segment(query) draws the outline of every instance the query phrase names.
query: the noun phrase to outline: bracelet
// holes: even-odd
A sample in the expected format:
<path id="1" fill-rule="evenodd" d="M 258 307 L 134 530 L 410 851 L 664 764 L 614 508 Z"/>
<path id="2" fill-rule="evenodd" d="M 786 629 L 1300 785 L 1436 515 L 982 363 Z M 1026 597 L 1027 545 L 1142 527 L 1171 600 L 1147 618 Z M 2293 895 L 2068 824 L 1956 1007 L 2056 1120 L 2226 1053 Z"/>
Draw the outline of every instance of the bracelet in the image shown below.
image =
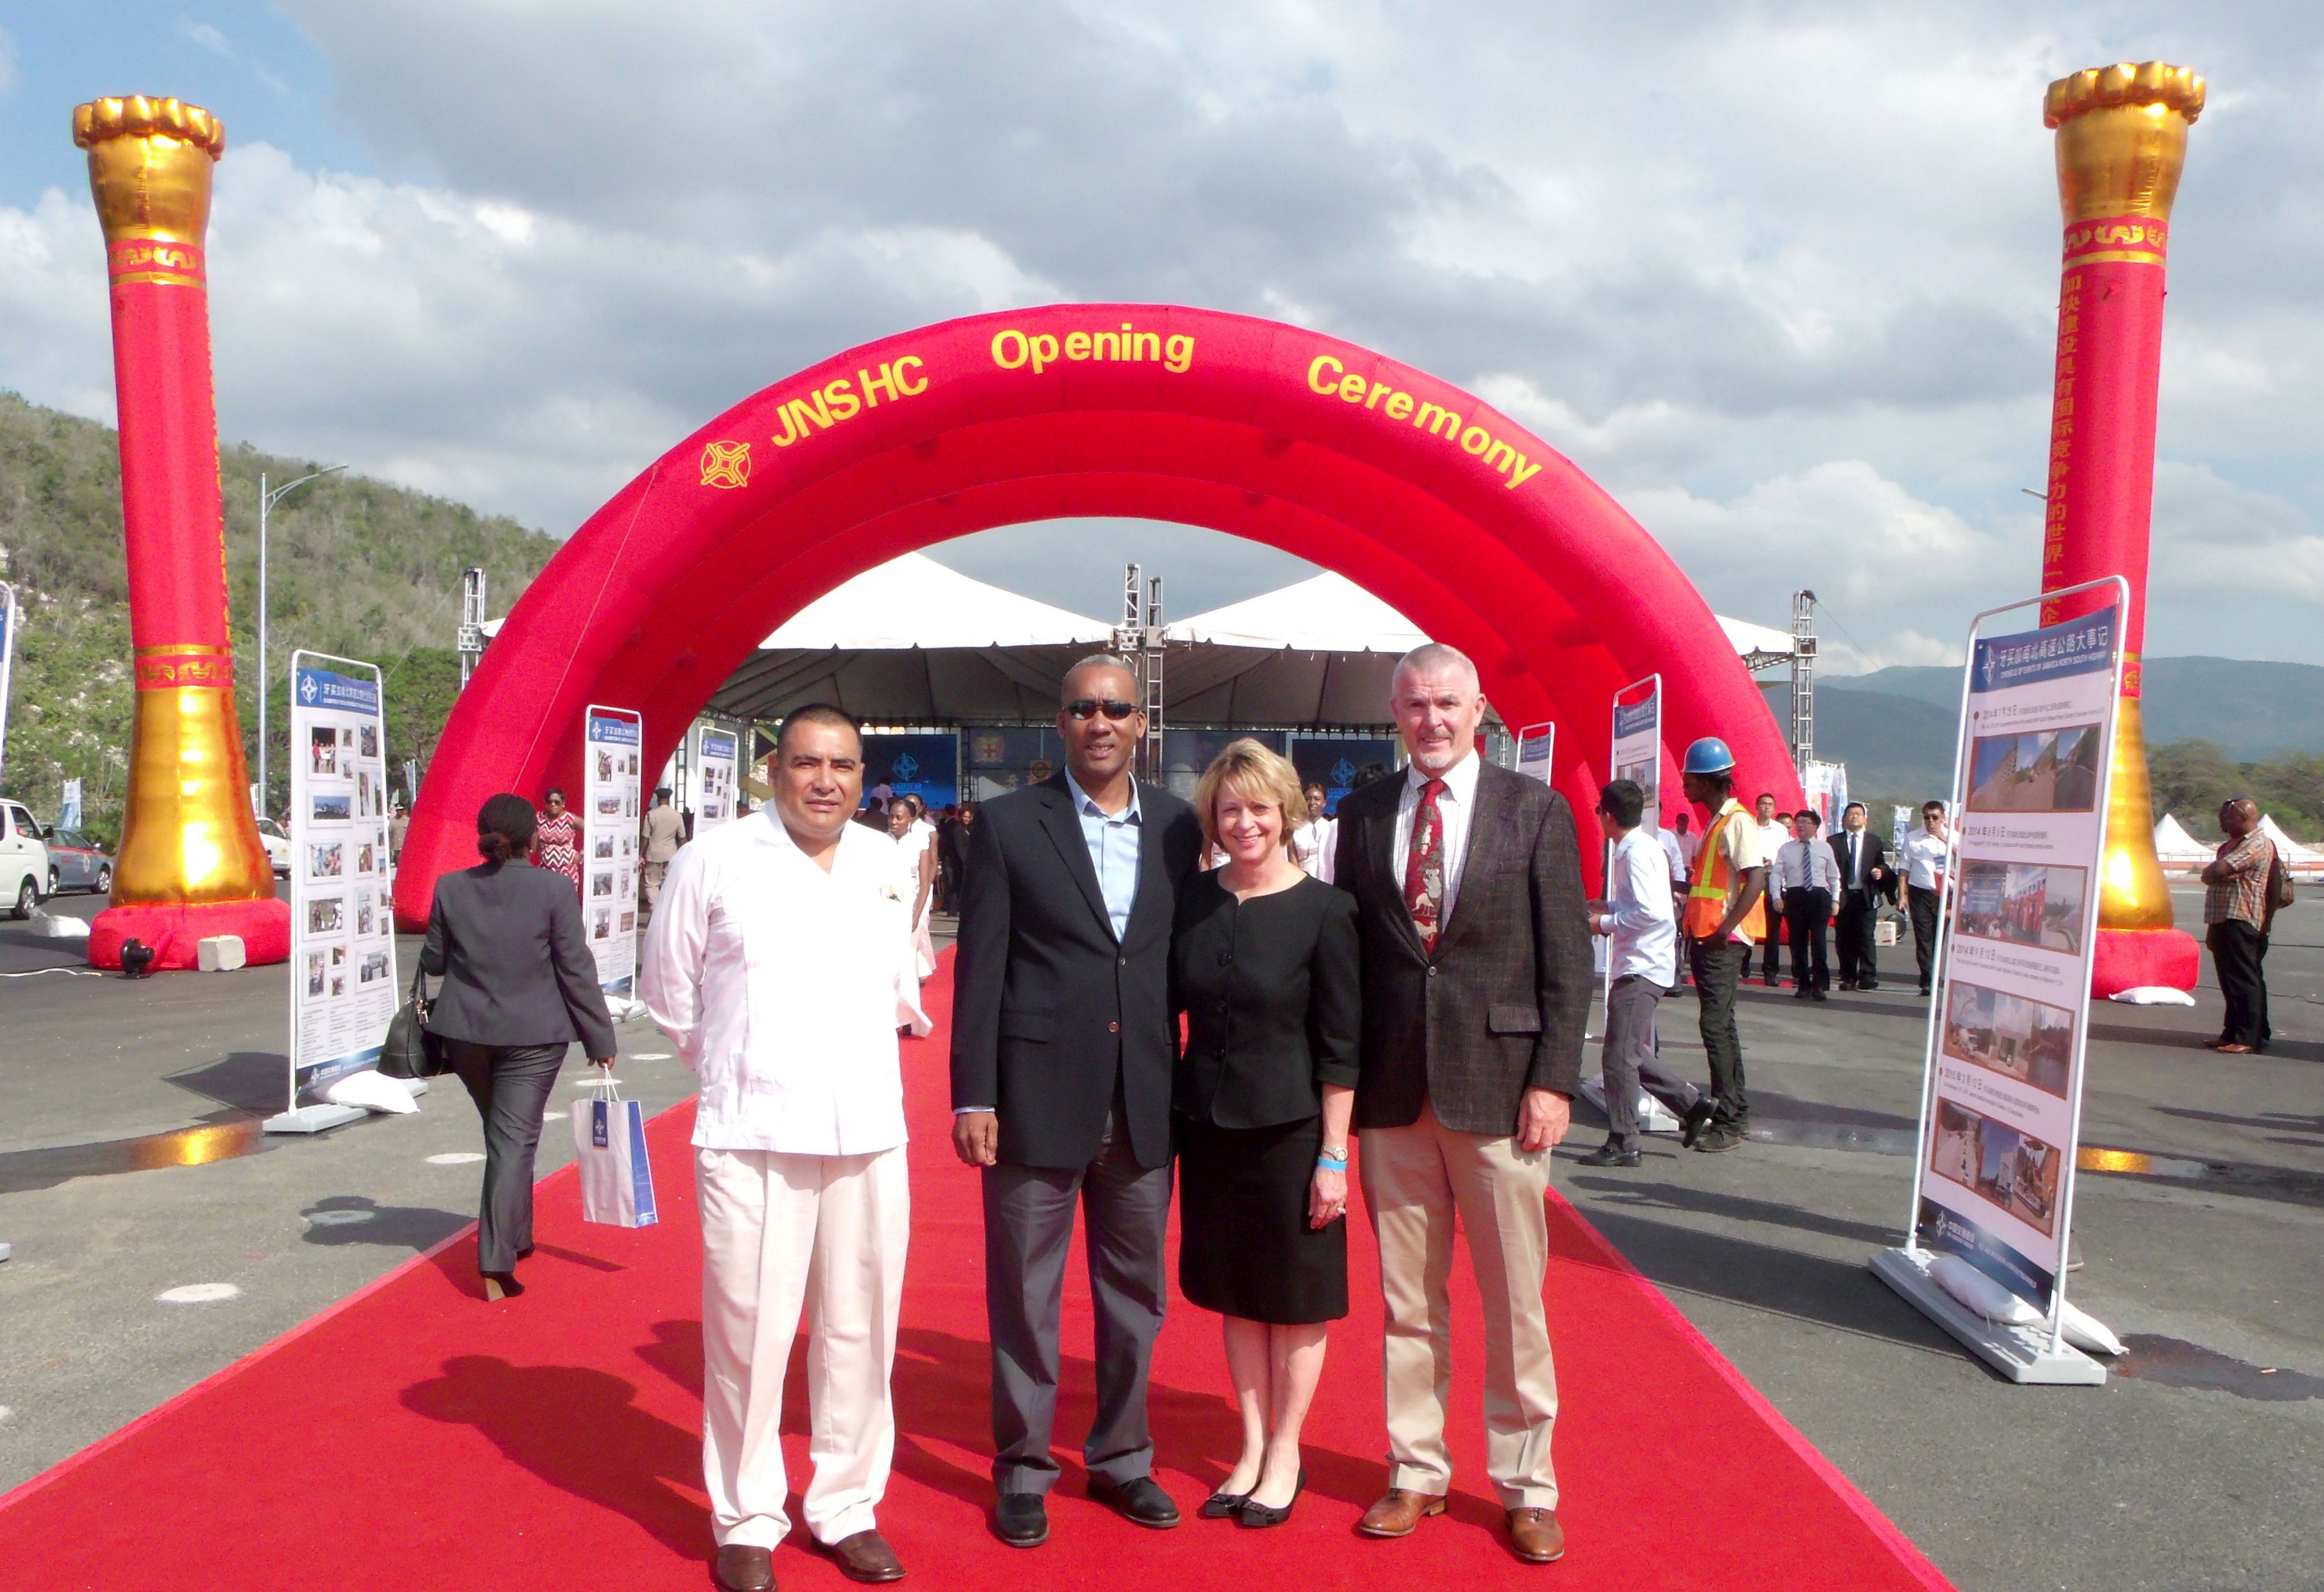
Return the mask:
<path id="1" fill-rule="evenodd" d="M 1338 1159 L 1328 1155 L 1318 1155 L 1317 1165 L 1320 1170 L 1345 1173 L 1349 1165 L 1343 1155 Z"/>

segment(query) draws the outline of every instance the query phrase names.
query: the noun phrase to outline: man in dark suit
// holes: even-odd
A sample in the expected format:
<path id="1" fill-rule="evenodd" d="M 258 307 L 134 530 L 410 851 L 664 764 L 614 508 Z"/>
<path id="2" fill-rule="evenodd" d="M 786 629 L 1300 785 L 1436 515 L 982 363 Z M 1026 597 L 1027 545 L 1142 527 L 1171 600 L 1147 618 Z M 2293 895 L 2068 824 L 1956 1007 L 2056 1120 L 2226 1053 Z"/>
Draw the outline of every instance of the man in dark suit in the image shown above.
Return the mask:
<path id="1" fill-rule="evenodd" d="M 1875 929 L 1879 902 L 1895 898 L 1895 879 L 1881 839 L 1868 831 L 1865 804 L 1850 802 L 1844 810 L 1842 832 L 1830 839 L 1838 869 L 1839 902 L 1835 929 L 1838 944 L 1840 989 L 1878 989 Z"/>
<path id="2" fill-rule="evenodd" d="M 965 1164 L 982 1168 L 999 1536 L 1012 1546 L 1034 1548 L 1048 1534 L 1044 1496 L 1059 1472 L 1049 1448 L 1056 1391 L 1062 1282 L 1076 1199 L 1084 1207 L 1095 1327 L 1097 1416 L 1084 1447 L 1092 1495 L 1141 1526 L 1175 1526 L 1178 1509 L 1152 1477 L 1146 1385 L 1167 1296 L 1165 1238 L 1172 1183 L 1170 1106 L 1176 1035 L 1168 985 L 1170 937 L 1179 888 L 1194 875 L 1204 840 L 1194 812 L 1183 800 L 1131 778 L 1130 760 L 1147 729 L 1133 675 L 1118 658 L 1084 658 L 1066 675 L 1057 726 L 1066 749 L 1066 773 L 984 803 L 973 829 L 961 906 L 952 1060 L 955 1150 Z"/>
<path id="3" fill-rule="evenodd" d="M 1333 881 L 1357 897 L 1362 950 L 1363 1033 L 1355 1111 L 1365 1203 L 1378 1239 L 1387 1327 L 1384 1367 L 1391 1470 L 1388 1488 L 1359 1525 L 1370 1536 L 1401 1537 L 1443 1509 L 1452 1474 L 1444 1433 L 1452 1317 L 1446 1263 L 1457 1225 L 1466 1233 L 1484 1311 L 1488 1470 L 1507 1511 L 1512 1548 L 1522 1560 L 1549 1563 L 1564 1551 L 1550 1449 L 1557 1392 L 1544 1306 L 1551 1149 L 1567 1133 L 1592 980 L 1574 820 L 1563 798 L 1536 781 L 1484 763 L 1474 747 L 1486 709 L 1474 665 L 1455 649 L 1433 643 L 1406 655 L 1395 672 L 1391 705 L 1411 761 L 1406 774 L 1357 789 L 1340 804 Z"/>

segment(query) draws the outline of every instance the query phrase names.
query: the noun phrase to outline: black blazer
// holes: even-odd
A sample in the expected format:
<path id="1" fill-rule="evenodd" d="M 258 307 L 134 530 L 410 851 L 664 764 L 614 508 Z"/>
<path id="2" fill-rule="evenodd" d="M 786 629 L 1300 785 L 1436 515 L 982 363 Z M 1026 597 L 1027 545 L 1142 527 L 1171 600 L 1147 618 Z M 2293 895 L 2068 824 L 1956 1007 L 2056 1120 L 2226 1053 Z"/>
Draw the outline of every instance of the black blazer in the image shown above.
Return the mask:
<path id="1" fill-rule="evenodd" d="M 579 1041 L 592 1058 L 614 1054 L 616 1037 L 585 934 L 577 892 L 567 876 L 518 860 L 443 874 L 437 881 L 421 963 L 424 971 L 445 979 L 429 1013 L 429 1030 L 440 1036 L 489 1046 L 529 1046 Z"/>
<path id="2" fill-rule="evenodd" d="M 1059 1169 L 1084 1167 L 1097 1157 L 1119 1080 L 1133 1159 L 1143 1168 L 1164 1166 L 1171 1157 L 1170 1099 L 1177 1036 L 1169 996 L 1169 944 L 1178 893 L 1195 874 L 1204 842 L 1193 808 L 1161 788 L 1140 783 L 1139 884 L 1125 937 L 1118 943 L 1063 774 L 985 802 L 973 826 L 961 892 L 951 1064 L 954 1104 L 998 1109 L 1001 1161 L 1013 1164 Z"/>
<path id="3" fill-rule="evenodd" d="M 1565 798 L 1535 779 L 1485 763 L 1480 774 L 1455 902 L 1432 957 L 1424 954 L 1394 869 L 1395 826 L 1406 773 L 1374 781 L 1342 799 L 1333 870 L 1337 887 L 1356 897 L 1362 956 L 1361 1076 L 1353 1117 L 1358 1128 L 1402 1127 L 1417 1121 L 1424 1101 L 1452 1130 L 1499 1136 L 1515 1133 L 1524 1090 L 1541 1086 L 1572 1097 L 1579 1089 L 1583 1034 L 1594 980 L 1573 821 Z"/>
<path id="4" fill-rule="evenodd" d="M 1180 897 L 1172 955 L 1174 1007 L 1187 1016 L 1187 1037 L 1174 1085 L 1174 1108 L 1180 1115 L 1229 1128 L 1260 1128 L 1306 1120 L 1320 1114 L 1322 1085 L 1359 1085 L 1360 953 L 1353 897 L 1310 878 L 1284 891 L 1239 903 L 1214 872 L 1190 882 Z"/>
<path id="5" fill-rule="evenodd" d="M 1852 892 L 1849 885 L 1850 869 L 1848 851 L 1848 836 L 1845 832 L 1829 837 L 1828 842 L 1833 852 L 1839 886 L 1837 899 L 1844 902 L 1853 894 L 1867 899 L 1885 898 L 1893 902 L 1896 893 L 1896 880 L 1886 856 L 1884 842 L 1868 827 L 1862 833 L 1864 846 L 1864 868 L 1868 877 L 1863 887 Z M 1876 882 L 1868 878 L 1874 867 L 1890 869 L 1889 877 Z"/>

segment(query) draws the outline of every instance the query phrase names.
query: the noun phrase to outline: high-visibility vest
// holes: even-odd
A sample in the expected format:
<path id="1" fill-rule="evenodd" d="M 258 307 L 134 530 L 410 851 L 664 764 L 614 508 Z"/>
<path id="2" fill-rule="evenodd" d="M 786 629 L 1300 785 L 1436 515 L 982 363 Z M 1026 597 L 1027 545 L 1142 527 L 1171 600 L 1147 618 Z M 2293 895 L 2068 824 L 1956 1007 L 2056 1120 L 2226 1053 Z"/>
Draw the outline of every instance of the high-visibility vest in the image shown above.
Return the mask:
<path id="1" fill-rule="evenodd" d="M 1746 816 L 1739 806 L 1718 815 L 1702 838 L 1684 912 L 1683 931 L 1691 939 L 1715 936 L 1727 914 L 1732 870 L 1721 842 L 1727 824 Z M 1765 897 L 1764 890 L 1737 925 L 1757 942 L 1766 935 Z"/>

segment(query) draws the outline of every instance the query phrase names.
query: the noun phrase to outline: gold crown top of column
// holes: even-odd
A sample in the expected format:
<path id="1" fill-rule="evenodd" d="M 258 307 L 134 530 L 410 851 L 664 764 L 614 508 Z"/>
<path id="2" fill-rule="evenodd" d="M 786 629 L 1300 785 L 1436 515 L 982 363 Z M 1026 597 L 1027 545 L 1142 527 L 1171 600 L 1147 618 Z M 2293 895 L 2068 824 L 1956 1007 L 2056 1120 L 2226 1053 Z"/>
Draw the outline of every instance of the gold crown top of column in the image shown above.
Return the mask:
<path id="1" fill-rule="evenodd" d="M 224 153 L 226 137 L 222 122 L 207 109 L 187 104 L 174 97 L 154 98 L 140 95 L 103 98 L 77 106 L 72 118 L 75 146 L 84 149 L 116 137 L 169 136 L 201 147 L 216 161 Z"/>
<path id="2" fill-rule="evenodd" d="M 2102 68 L 2089 69 L 2052 82 L 2046 91 L 2043 108 L 2043 125 L 2052 131 L 2085 112 L 2108 106 L 2152 105 L 2176 111 L 2190 124 L 2205 107 L 2206 80 L 2190 69 L 2157 61 L 2140 63 L 2123 62 Z"/>

